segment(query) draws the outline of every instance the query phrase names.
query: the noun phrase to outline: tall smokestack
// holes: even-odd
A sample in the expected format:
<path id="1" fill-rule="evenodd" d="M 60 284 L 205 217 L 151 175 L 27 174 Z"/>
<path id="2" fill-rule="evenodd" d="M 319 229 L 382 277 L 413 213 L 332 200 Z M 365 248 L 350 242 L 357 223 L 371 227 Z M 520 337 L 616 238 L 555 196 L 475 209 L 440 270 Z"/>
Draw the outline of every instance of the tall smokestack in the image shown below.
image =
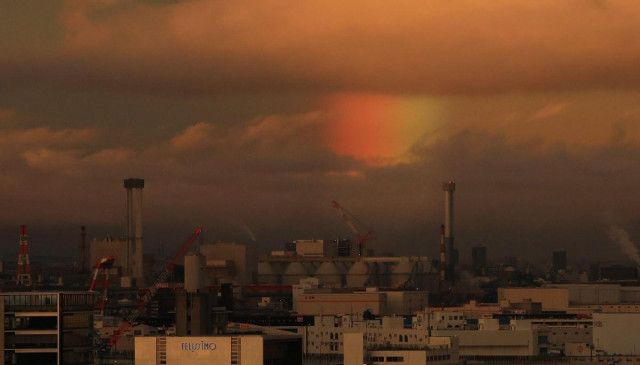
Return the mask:
<path id="1" fill-rule="evenodd" d="M 18 285 L 23 286 L 32 286 L 31 273 L 30 262 L 29 257 L 27 228 L 25 224 L 20 226 L 19 245 L 19 250 L 17 266 L 17 274 L 16 281 Z"/>
<path id="2" fill-rule="evenodd" d="M 127 241 L 127 253 L 124 264 L 127 270 L 127 275 L 135 279 L 137 287 L 144 287 L 143 258 L 143 242 L 142 213 L 143 197 L 144 179 L 138 178 L 129 178 L 124 180 L 124 186 L 127 192 L 126 215 Z"/>
<path id="3" fill-rule="evenodd" d="M 440 253 L 439 274 L 440 278 L 440 282 L 446 280 L 446 264 L 447 266 L 446 258 L 446 254 L 445 231 L 445 226 L 441 224 L 441 232 Z"/>
<path id="4" fill-rule="evenodd" d="M 82 274 L 88 271 L 87 262 L 87 258 L 86 237 L 86 228 L 85 226 L 81 226 L 80 254 L 79 263 L 79 270 Z"/>
<path id="5" fill-rule="evenodd" d="M 447 279 L 453 280 L 455 270 L 455 266 L 457 262 L 456 252 L 454 246 L 454 201 L 455 181 L 449 181 L 442 184 L 445 195 L 445 199 L 444 204 L 445 214 L 444 218 L 445 224 L 444 236 L 446 244 Z"/>

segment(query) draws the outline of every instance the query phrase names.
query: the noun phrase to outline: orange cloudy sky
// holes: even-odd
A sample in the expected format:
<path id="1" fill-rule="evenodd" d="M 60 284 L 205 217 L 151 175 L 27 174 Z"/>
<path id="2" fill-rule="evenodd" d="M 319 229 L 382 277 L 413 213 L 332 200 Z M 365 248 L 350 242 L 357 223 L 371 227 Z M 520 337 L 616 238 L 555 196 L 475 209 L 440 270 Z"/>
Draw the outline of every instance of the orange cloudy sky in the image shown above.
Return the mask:
<path id="1" fill-rule="evenodd" d="M 607 235 L 607 226 L 615 222 L 639 240 L 638 214 L 640 175 L 640 5 L 637 1 L 580 0 L 347 1 L 78 0 L 74 1 L 0 0 L 0 203 L 0 239 L 11 256 L 17 223 L 30 224 L 36 245 L 72 245 L 77 225 L 86 224 L 93 235 L 118 234 L 124 208 L 121 181 L 124 176 L 141 176 L 147 180 L 145 221 L 149 246 L 171 245 L 197 223 L 209 227 L 208 239 L 248 240 L 243 224 L 249 225 L 266 249 L 288 240 L 305 237 L 334 237 L 348 232 L 329 204 L 335 198 L 377 230 L 377 250 L 432 255 L 436 250 L 442 208 L 440 181 L 454 177 L 458 183 L 458 240 L 464 260 L 470 246 L 481 242 L 489 247 L 490 256 L 499 257 L 528 250 L 543 259 L 547 250 L 565 248 L 573 258 L 603 255 L 602 259 L 624 259 Z"/>

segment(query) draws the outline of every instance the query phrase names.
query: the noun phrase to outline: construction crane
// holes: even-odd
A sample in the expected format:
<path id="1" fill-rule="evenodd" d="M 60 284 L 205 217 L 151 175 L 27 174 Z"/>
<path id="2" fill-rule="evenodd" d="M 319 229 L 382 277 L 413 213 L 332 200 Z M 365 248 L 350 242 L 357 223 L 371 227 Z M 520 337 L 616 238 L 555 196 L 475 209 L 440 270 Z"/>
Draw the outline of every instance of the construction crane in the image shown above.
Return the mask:
<path id="1" fill-rule="evenodd" d="M 92 279 L 89 290 L 91 292 L 95 292 L 98 286 L 100 273 L 103 273 L 104 278 L 102 281 L 103 292 L 102 297 L 97 304 L 97 308 L 99 309 L 101 315 L 104 315 L 105 308 L 108 300 L 108 292 L 110 271 L 113 267 L 115 260 L 116 259 L 112 256 L 100 258 L 96 263 Z"/>
<path id="2" fill-rule="evenodd" d="M 147 306 L 163 283 L 167 280 L 188 251 L 192 245 L 201 234 L 203 229 L 200 225 L 194 231 L 190 237 L 182 244 L 180 248 L 171 259 L 166 263 L 162 272 L 161 272 L 152 286 L 146 289 L 139 299 L 136 308 L 129 313 L 129 314 L 111 336 L 109 340 L 109 346 L 114 347 L 122 334 L 127 331 L 146 310 Z"/>
<path id="3" fill-rule="evenodd" d="M 357 256 L 364 256 L 364 250 L 366 246 L 368 241 L 373 238 L 374 231 L 371 229 L 356 217 L 343 207 L 336 201 L 332 199 L 332 207 L 336 209 L 340 212 L 342 218 L 346 224 L 351 230 L 356 237 L 358 249 Z"/>

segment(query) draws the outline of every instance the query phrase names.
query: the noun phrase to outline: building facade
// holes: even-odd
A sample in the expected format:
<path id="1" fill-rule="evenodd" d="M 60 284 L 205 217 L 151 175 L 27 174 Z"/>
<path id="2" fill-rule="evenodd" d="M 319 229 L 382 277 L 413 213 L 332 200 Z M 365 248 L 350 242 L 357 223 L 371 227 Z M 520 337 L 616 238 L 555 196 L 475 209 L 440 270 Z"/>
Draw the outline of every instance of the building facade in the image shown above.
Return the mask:
<path id="1" fill-rule="evenodd" d="M 3 350 L 3 355 L 0 359 L 0 365 L 32 365 L 93 364 L 93 316 L 94 294 L 87 292 L 9 292 L 0 294 L 0 314 L 4 320 L 0 322 L 1 333 L 0 345 Z"/>

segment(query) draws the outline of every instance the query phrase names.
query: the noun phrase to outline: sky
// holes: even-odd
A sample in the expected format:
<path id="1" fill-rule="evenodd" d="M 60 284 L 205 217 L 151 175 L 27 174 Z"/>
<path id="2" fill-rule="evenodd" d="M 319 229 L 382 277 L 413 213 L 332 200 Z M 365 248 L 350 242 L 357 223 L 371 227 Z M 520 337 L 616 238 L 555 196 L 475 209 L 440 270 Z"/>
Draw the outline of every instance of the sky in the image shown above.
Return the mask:
<path id="1" fill-rule="evenodd" d="M 570 259 L 627 260 L 609 234 L 612 225 L 627 231 L 631 240 L 639 240 L 640 165 L 640 3 L 629 0 L 493 0 L 424 1 L 414 0 L 290 1 L 48 0 L 0 1 L 0 236 L 4 258 L 10 262 L 17 251 L 17 225 L 28 224 L 32 235 L 32 255 L 75 255 L 81 225 L 87 225 L 90 237 L 120 234 L 124 211 L 123 177 L 145 177 L 145 245 L 152 249 L 177 247 L 196 225 L 205 225 L 207 240 L 234 240 L 253 244 L 266 251 L 292 239 L 337 237 L 350 232 L 330 203 L 336 199 L 377 233 L 371 245 L 376 251 L 430 256 L 437 252 L 443 209 L 442 181 L 456 179 L 456 239 L 463 260 L 468 259 L 471 245 L 484 244 L 494 259 L 510 255 L 550 260 L 552 250 L 568 250 Z"/>

